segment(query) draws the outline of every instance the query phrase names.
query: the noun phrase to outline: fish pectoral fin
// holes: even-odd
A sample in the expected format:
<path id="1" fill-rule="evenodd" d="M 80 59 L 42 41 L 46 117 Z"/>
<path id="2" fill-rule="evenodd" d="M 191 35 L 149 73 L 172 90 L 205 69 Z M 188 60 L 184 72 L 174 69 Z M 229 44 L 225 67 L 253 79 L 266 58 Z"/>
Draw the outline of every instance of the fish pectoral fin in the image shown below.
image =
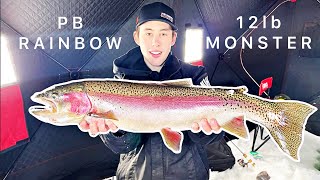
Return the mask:
<path id="1" fill-rule="evenodd" d="M 246 124 L 245 126 L 244 116 L 239 116 L 234 118 L 230 121 L 229 121 L 223 125 L 220 126 L 229 133 L 236 136 L 236 137 L 248 140 L 249 138 L 248 130 Z"/>
<path id="2" fill-rule="evenodd" d="M 180 132 L 174 131 L 169 128 L 163 128 L 160 133 L 165 144 L 170 150 L 177 154 L 181 152 L 183 139 L 184 137 L 182 132 Z"/>
<path id="3" fill-rule="evenodd" d="M 106 111 L 108 112 L 100 113 L 95 113 L 97 112 L 93 113 L 89 113 L 88 115 L 92 117 L 99 118 L 108 119 L 112 120 L 119 121 L 113 112 L 114 111 Z"/>

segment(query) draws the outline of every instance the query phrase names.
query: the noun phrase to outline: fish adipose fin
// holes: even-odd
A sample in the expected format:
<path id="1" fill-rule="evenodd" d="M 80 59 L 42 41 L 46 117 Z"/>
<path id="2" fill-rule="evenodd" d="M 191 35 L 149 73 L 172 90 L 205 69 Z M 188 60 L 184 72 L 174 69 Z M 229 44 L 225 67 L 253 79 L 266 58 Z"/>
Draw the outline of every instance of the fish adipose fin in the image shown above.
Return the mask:
<path id="1" fill-rule="evenodd" d="M 221 126 L 224 130 L 228 131 L 229 133 L 238 137 L 244 139 L 248 140 L 249 138 L 248 134 L 248 130 L 245 124 L 244 118 L 243 116 L 239 116 L 232 119 L 232 120 Z"/>
<path id="2" fill-rule="evenodd" d="M 184 137 L 182 132 L 180 132 L 174 131 L 169 128 L 163 128 L 160 133 L 165 144 L 170 150 L 177 154 L 181 152 L 182 145 L 183 139 Z"/>
<path id="3" fill-rule="evenodd" d="M 243 94 L 248 92 L 248 88 L 245 86 L 238 86 L 235 91 L 240 94 Z"/>
<path id="4" fill-rule="evenodd" d="M 273 124 L 267 127 L 272 137 L 280 149 L 286 153 L 286 155 L 295 161 L 300 161 L 299 152 L 304 140 L 304 131 L 306 122 L 310 115 L 314 113 L 317 109 L 317 108 L 306 103 L 299 102 L 295 101 L 291 101 L 287 100 L 289 102 L 276 102 L 276 107 L 279 112 L 281 112 L 276 115 L 268 115 L 267 113 L 269 119 L 273 119 Z"/>

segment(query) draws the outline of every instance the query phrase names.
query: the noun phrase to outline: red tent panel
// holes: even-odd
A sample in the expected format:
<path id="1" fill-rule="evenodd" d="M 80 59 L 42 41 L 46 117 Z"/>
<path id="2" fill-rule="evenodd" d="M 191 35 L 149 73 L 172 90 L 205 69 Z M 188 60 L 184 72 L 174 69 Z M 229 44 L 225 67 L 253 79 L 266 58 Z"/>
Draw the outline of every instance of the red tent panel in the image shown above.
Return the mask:
<path id="1" fill-rule="evenodd" d="M 24 140 L 28 138 L 28 133 L 24 113 L 23 101 L 19 85 L 10 85 L 12 86 L 2 87 L 1 90 L 1 109 L 0 113 L 1 117 L 0 122 L 0 151 L 7 149 L 16 145 L 20 141 Z"/>

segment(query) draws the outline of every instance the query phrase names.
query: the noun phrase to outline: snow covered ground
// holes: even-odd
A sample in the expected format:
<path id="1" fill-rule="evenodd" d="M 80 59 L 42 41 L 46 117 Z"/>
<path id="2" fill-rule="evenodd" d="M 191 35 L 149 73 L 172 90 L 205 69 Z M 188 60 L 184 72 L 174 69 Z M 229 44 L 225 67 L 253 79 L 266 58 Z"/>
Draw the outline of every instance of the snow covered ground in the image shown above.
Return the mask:
<path id="1" fill-rule="evenodd" d="M 232 169 L 229 169 L 223 172 L 210 172 L 210 180 L 221 180 L 219 179 L 228 180 L 255 180 L 257 175 L 262 171 L 266 171 L 270 177 L 270 180 L 320 180 L 320 172 L 314 168 L 314 164 L 318 161 L 316 159 L 320 154 L 316 151 L 320 149 L 320 137 L 312 134 L 306 131 L 304 135 L 304 142 L 300 151 L 301 162 L 295 162 L 290 159 L 279 150 L 276 146 L 272 140 L 270 140 L 257 151 L 264 157 L 261 159 L 254 160 L 256 166 L 252 167 L 250 164 L 248 167 L 244 167 L 240 166 L 237 162 Z M 251 137 L 250 141 L 238 140 L 233 140 L 232 142 L 239 147 L 241 151 L 248 154 L 251 150 L 253 132 L 251 132 Z M 231 148 L 236 160 L 243 158 L 242 154 L 239 151 L 230 141 L 228 144 Z M 258 134 L 256 145 L 257 148 L 260 144 L 260 134 Z M 117 177 L 107 178 L 106 180 L 115 180 Z"/>
<path id="2" fill-rule="evenodd" d="M 310 133 L 306 131 L 304 135 L 305 137 L 304 142 L 300 151 L 301 162 L 295 162 L 290 159 L 279 150 L 276 146 L 273 141 L 270 140 L 257 151 L 264 157 L 261 159 L 254 160 L 256 166 L 252 167 L 250 164 L 248 167 L 244 167 L 240 166 L 237 162 L 232 169 L 227 170 L 223 172 L 210 172 L 210 180 L 216 179 L 231 180 L 235 179 L 240 180 L 256 179 L 256 176 L 262 171 L 266 171 L 269 175 L 272 180 L 281 180 L 285 179 L 296 180 L 320 180 L 320 172 L 314 168 L 314 164 L 318 161 L 316 159 L 320 154 L 316 151 L 320 149 L 320 137 Z M 236 140 L 231 141 L 238 146 L 242 152 L 249 154 L 251 149 L 253 132 L 252 131 L 250 141 Z M 237 149 L 230 141 L 228 144 L 231 148 L 236 160 L 243 158 L 242 154 Z M 260 134 L 258 134 L 256 145 L 257 148 L 260 143 Z"/>

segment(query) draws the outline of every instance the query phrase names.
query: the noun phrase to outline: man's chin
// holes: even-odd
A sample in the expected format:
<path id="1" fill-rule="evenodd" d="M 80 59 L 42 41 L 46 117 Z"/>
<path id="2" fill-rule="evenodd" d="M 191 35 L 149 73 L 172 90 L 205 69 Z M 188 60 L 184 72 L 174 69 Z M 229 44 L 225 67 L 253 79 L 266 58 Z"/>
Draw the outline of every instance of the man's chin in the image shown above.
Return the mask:
<path id="1" fill-rule="evenodd" d="M 166 60 L 166 58 L 160 57 L 158 58 L 154 58 L 152 62 L 152 65 L 157 66 L 163 66 Z"/>
<path id="2" fill-rule="evenodd" d="M 151 65 L 155 67 L 162 67 L 164 63 L 163 61 L 160 65 L 160 63 L 152 63 Z"/>
<path id="3" fill-rule="evenodd" d="M 157 68 L 157 69 L 162 67 L 164 65 L 165 59 L 163 59 L 160 57 L 158 58 L 150 58 L 149 61 L 148 59 L 146 63 L 149 68 L 154 69 L 152 68 Z M 153 67 L 150 67 L 151 66 Z"/>

